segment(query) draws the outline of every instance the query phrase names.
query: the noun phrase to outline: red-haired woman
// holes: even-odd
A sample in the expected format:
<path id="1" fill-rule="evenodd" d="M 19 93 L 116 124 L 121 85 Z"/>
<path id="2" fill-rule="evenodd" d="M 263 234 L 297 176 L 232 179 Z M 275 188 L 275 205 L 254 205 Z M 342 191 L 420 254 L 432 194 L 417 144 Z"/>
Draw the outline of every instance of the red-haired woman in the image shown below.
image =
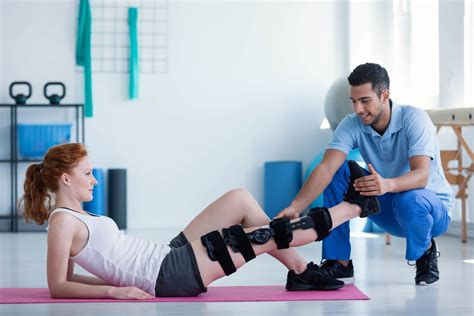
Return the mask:
<path id="1" fill-rule="evenodd" d="M 146 299 L 156 296 L 194 296 L 206 291 L 206 287 L 213 281 L 233 272 L 247 261 L 263 253 L 268 253 L 281 262 L 289 269 L 286 286 L 288 290 L 334 290 L 343 286 L 343 282 L 318 274 L 317 265 L 307 262 L 290 247 L 299 246 L 324 238 L 330 230 L 351 218 L 361 215 L 360 205 L 344 202 L 330 209 L 323 208 L 312 210 L 308 216 L 290 221 L 282 218 L 270 221 L 253 197 L 243 189 L 229 191 L 211 204 L 199 214 L 168 244 L 150 242 L 124 234 L 109 217 L 90 214 L 81 208 L 81 202 L 91 201 L 93 188 L 98 183 L 92 174 L 92 165 L 82 144 L 72 143 L 52 147 L 46 154 L 42 163 L 32 165 L 27 169 L 23 195 L 20 202 L 25 219 L 41 224 L 48 220 L 47 278 L 50 295 L 55 298 L 91 298 Z M 75 262 L 95 276 L 78 275 L 74 273 Z"/>

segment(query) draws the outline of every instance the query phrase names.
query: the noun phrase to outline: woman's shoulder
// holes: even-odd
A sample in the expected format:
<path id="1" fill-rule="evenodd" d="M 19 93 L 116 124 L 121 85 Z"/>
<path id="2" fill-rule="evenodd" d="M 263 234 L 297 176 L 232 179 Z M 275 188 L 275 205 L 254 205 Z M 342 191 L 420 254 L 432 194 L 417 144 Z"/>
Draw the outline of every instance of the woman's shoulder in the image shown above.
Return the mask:
<path id="1" fill-rule="evenodd" d="M 80 224 L 80 220 L 75 216 L 67 211 L 65 211 L 61 209 L 55 209 L 50 215 L 48 219 L 48 231 L 52 230 L 51 229 L 51 228 L 56 227 L 71 230 L 72 232 L 71 228 L 75 227 Z"/>

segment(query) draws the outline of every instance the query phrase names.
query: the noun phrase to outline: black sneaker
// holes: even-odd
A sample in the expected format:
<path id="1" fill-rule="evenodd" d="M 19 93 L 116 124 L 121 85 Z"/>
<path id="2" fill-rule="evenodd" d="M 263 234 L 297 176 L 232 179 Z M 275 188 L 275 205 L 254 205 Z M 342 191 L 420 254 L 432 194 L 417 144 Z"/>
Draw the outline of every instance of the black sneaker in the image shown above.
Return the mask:
<path id="1" fill-rule="evenodd" d="M 319 290 L 323 291 L 328 290 L 336 290 L 344 286 L 344 282 L 337 280 L 319 272 L 318 266 L 311 262 L 307 264 L 307 268 L 302 274 L 297 274 L 292 270 L 289 271 L 287 277 L 286 290 L 291 291 L 300 291 Z"/>
<path id="2" fill-rule="evenodd" d="M 439 279 L 438 261 L 437 259 L 440 254 L 437 250 L 437 246 L 433 238 L 431 241 L 432 245 L 416 262 L 416 272 L 415 281 L 417 285 L 428 285 L 435 284 Z"/>
<path id="3" fill-rule="evenodd" d="M 362 218 L 367 217 L 371 215 L 377 214 L 380 210 L 380 206 L 377 197 L 373 196 L 363 196 L 357 191 L 355 189 L 353 185 L 355 180 L 361 177 L 365 176 L 362 168 L 354 161 L 350 160 L 348 163 L 350 171 L 350 180 L 348 185 L 347 192 L 344 197 L 344 201 L 346 201 L 350 203 L 359 205 L 362 210 L 360 217 Z"/>
<path id="4" fill-rule="evenodd" d="M 350 260 L 347 267 L 335 260 L 323 260 L 319 268 L 319 272 L 328 276 L 334 278 L 343 282 L 346 284 L 351 284 L 355 282 L 354 274 L 354 270 L 352 260 Z"/>

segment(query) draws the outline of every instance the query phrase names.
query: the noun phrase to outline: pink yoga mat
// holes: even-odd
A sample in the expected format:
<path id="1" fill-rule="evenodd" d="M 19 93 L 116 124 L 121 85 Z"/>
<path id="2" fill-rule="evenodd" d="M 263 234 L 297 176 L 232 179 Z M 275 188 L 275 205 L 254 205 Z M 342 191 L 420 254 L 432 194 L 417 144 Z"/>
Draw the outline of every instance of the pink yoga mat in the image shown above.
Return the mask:
<path id="1" fill-rule="evenodd" d="M 320 300 L 367 300 L 370 298 L 353 285 L 347 285 L 343 288 L 335 291 L 322 291 L 290 292 L 286 291 L 283 286 L 217 286 L 208 288 L 208 292 L 196 297 L 180 297 L 162 298 L 160 297 L 148 300 L 124 300 L 102 299 L 54 299 L 50 298 L 47 288 L 0 288 L 0 304 L 7 304 L 48 303 L 82 303 L 86 302 L 90 303 L 95 302 L 227 302 L 262 301 L 297 301 Z"/>

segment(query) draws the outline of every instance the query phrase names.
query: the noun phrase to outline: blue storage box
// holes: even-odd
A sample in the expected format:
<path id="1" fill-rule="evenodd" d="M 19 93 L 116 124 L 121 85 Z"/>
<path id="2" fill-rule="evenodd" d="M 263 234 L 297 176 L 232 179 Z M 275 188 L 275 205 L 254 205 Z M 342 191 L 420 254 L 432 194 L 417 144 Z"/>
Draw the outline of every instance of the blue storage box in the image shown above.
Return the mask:
<path id="1" fill-rule="evenodd" d="M 72 124 L 49 124 L 47 125 L 17 124 L 19 154 L 20 158 L 42 158 L 46 153 L 49 148 L 56 145 L 70 142 L 71 134 L 71 128 Z"/>
<path id="2" fill-rule="evenodd" d="M 288 207 L 299 191 L 302 184 L 302 161 L 272 161 L 270 162 L 265 162 L 264 169 L 264 208 L 265 212 L 269 218 L 273 218 L 279 212 Z"/>

